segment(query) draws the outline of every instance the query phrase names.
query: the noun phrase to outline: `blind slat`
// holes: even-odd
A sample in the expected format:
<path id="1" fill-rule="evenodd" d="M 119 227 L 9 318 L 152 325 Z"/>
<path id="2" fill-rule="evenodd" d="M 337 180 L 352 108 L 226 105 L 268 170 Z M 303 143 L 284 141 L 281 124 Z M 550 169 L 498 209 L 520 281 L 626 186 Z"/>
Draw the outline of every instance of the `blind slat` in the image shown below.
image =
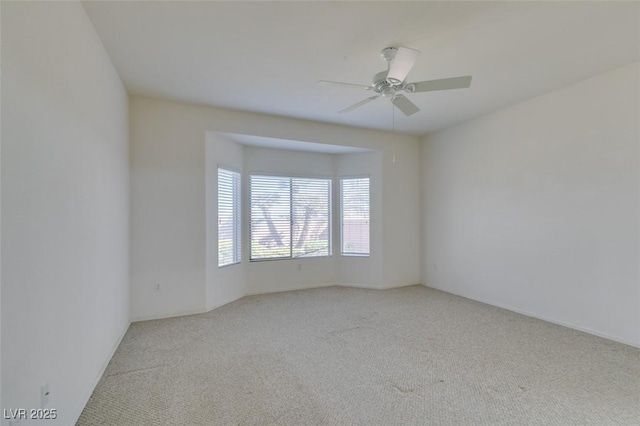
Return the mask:
<path id="1" fill-rule="evenodd" d="M 241 198 L 240 194 L 241 184 L 240 174 L 236 172 L 220 168 L 218 170 L 218 267 L 240 262 L 241 260 Z"/>
<path id="2" fill-rule="evenodd" d="M 351 255 L 370 255 L 370 181 L 368 177 L 366 178 L 344 178 L 340 180 L 341 194 L 341 250 L 342 254 Z"/>

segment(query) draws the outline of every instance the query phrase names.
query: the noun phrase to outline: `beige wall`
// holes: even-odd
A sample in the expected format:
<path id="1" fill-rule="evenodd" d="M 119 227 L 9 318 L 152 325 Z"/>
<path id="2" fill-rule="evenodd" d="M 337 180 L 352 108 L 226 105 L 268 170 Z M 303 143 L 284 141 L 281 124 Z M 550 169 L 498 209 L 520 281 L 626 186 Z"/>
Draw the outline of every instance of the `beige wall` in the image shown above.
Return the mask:
<path id="1" fill-rule="evenodd" d="M 426 285 L 636 345 L 640 345 L 639 204 L 640 173 L 639 152 L 640 83 L 638 63 L 598 76 L 424 138 L 422 146 L 423 206 L 423 281 Z"/>
<path id="2" fill-rule="evenodd" d="M 419 190 L 419 144 L 417 138 L 376 131 L 206 107 L 133 96 L 131 101 L 132 185 L 132 312 L 134 320 L 205 311 L 249 292 L 264 292 L 321 285 L 320 281 L 311 276 L 313 271 L 325 273 L 317 259 L 306 259 L 301 272 L 288 261 L 275 261 L 270 263 L 246 265 L 244 272 L 217 271 L 210 265 L 215 252 L 211 246 L 214 233 L 206 210 L 215 211 L 213 203 L 207 203 L 207 188 L 214 184 L 206 180 L 215 164 L 229 162 L 228 150 L 216 148 L 216 143 L 227 144 L 221 136 L 208 136 L 211 132 L 244 134 L 325 144 L 351 146 L 379 151 L 381 180 L 389 182 L 376 194 L 383 201 L 385 191 L 396 191 L 388 198 L 398 205 L 380 203 L 378 250 L 386 236 L 393 249 L 383 261 L 375 281 L 348 283 L 371 285 L 379 288 L 420 283 Z M 268 160 L 284 172 L 285 167 L 274 150 L 253 150 L 244 148 L 243 165 L 245 172 Z M 392 140 L 396 138 L 396 164 L 392 160 Z M 236 285 L 217 280 L 245 280 Z M 368 268 L 368 263 L 354 264 L 352 268 Z M 267 276 L 262 284 L 254 278 L 262 275 Z M 343 282 L 335 273 L 335 282 Z M 235 292 L 236 288 L 244 288 L 244 292 Z M 308 158 L 304 164 L 311 170 Z M 406 259 L 407 251 L 414 255 Z"/>
<path id="3" fill-rule="evenodd" d="M 2 408 L 37 408 L 41 407 L 40 386 L 49 383 L 50 398 L 47 408 L 58 409 L 56 424 L 74 424 L 129 324 L 129 206 L 128 97 L 80 2 L 2 2 L 2 385 Z"/>

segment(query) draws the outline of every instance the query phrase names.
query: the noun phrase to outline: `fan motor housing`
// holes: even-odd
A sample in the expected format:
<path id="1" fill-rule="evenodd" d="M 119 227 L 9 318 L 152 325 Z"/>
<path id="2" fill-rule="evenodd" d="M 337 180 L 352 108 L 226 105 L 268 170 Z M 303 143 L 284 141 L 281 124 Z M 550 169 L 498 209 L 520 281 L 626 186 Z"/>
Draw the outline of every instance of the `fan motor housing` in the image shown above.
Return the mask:
<path id="1" fill-rule="evenodd" d="M 386 97 L 390 97 L 390 93 L 393 91 L 395 95 L 395 91 L 402 90 L 406 89 L 404 83 L 395 84 L 387 79 L 388 71 L 382 71 L 374 75 L 373 81 L 372 88 L 374 92 L 381 94 Z"/>
<path id="2" fill-rule="evenodd" d="M 376 74 L 373 79 L 373 85 L 374 91 L 379 92 L 385 88 L 390 86 L 390 84 L 386 79 L 386 77 L 388 73 L 388 71 L 383 71 Z"/>

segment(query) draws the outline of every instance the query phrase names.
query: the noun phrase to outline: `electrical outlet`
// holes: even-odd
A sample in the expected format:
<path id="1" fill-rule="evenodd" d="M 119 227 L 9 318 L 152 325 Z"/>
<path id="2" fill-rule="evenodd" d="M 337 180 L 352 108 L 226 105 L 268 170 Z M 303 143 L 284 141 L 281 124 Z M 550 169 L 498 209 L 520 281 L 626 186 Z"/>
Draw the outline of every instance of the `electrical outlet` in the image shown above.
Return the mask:
<path id="1" fill-rule="evenodd" d="M 50 397 L 49 384 L 47 383 L 42 386 L 41 387 L 41 408 L 45 408 L 47 406 Z"/>
<path id="2" fill-rule="evenodd" d="M 160 290 L 160 284 L 158 283 L 156 283 L 154 287 L 156 292 L 159 292 Z"/>

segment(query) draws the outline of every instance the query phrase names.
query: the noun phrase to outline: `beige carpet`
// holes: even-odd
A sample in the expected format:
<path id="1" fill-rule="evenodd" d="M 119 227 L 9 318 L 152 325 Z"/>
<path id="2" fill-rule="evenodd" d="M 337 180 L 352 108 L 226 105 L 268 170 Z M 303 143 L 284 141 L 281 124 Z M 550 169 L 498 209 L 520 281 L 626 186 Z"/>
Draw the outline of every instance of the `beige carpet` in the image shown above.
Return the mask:
<path id="1" fill-rule="evenodd" d="M 442 425 L 585 425 L 640 425 L 640 350 L 435 290 L 418 286 L 382 291 L 335 287 L 247 297 L 205 314 L 136 323 L 131 326 L 81 416 L 79 425 L 316 425 L 392 425 L 399 424 Z"/>

